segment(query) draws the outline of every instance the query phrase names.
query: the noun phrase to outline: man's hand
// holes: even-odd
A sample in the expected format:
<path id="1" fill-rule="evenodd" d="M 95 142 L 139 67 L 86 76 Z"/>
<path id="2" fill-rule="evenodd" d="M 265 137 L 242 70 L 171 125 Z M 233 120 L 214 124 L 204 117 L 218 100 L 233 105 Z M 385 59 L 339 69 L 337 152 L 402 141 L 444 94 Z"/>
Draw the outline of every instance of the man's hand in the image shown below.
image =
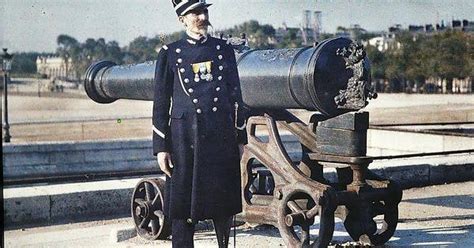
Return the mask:
<path id="1" fill-rule="evenodd" d="M 170 153 L 166 152 L 159 152 L 157 155 L 157 161 L 161 170 L 169 177 L 171 177 L 173 165 L 171 160 L 171 156 Z"/>

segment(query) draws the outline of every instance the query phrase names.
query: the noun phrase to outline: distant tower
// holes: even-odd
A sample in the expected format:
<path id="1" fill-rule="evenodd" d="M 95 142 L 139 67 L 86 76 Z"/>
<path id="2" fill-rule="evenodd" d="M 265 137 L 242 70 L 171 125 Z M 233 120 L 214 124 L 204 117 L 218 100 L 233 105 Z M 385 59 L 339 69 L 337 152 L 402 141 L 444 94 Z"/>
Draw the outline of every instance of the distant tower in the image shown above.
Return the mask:
<path id="1" fill-rule="evenodd" d="M 313 17 L 312 27 L 313 31 L 313 37 L 315 42 L 317 42 L 319 41 L 322 28 L 322 20 L 321 15 L 322 17 L 322 12 L 320 11 L 315 11 Z"/>
<path id="2" fill-rule="evenodd" d="M 303 17 L 303 29 L 308 29 L 310 28 L 311 18 L 311 11 L 309 10 L 304 10 Z"/>
<path id="3" fill-rule="evenodd" d="M 311 11 L 309 10 L 304 10 L 303 13 L 303 18 L 302 23 L 300 27 L 301 33 L 302 33 L 303 45 L 307 45 L 308 43 L 308 38 L 309 34 L 308 33 L 310 29 L 311 25 Z"/>
<path id="4" fill-rule="evenodd" d="M 301 25 L 300 28 L 302 34 L 303 44 L 301 45 L 307 45 L 308 43 L 307 34 L 306 30 L 307 31 L 307 29 L 305 29 L 303 25 Z"/>

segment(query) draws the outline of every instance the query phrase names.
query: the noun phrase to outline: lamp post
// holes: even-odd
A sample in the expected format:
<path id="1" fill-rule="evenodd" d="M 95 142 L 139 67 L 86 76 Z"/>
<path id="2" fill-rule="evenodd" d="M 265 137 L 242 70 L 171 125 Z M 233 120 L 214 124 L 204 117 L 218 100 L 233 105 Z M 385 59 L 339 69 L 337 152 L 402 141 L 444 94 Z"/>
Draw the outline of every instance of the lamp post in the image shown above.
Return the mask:
<path id="1" fill-rule="evenodd" d="M 7 89 L 8 83 L 9 77 L 8 79 L 8 74 L 11 69 L 11 65 L 13 56 L 7 52 L 7 48 L 3 48 L 4 55 L 3 53 L 2 58 L 2 69 L 4 73 L 4 109 L 3 113 L 4 113 L 3 117 L 4 121 L 3 126 L 5 132 L 4 137 L 4 142 L 8 143 L 9 141 L 10 143 L 11 136 L 9 131 L 10 125 L 9 127 L 8 116 L 8 97 L 7 93 L 8 93 Z"/>

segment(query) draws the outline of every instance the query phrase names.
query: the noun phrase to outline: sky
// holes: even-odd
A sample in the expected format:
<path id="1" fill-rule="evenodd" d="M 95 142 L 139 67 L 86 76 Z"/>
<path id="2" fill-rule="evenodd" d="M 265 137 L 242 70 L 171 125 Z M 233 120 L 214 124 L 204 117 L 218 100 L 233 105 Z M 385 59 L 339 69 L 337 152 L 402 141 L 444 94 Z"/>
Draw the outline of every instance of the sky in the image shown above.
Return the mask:
<path id="1" fill-rule="evenodd" d="M 120 46 L 125 46 L 136 37 L 141 36 L 152 37 L 159 34 L 168 34 L 183 29 L 178 21 L 170 0 L 0 0 L 0 46 L 9 48 L 10 52 L 25 52 L 29 51 L 46 52 L 54 52 L 57 46 L 56 39 L 59 34 L 67 34 L 82 42 L 89 38 L 103 38 L 107 41 L 116 40 Z M 298 27 L 302 22 L 303 10 L 322 11 L 322 31 L 333 33 L 338 26 L 348 27 L 355 23 L 370 31 L 382 31 L 395 24 L 400 24 L 405 28 L 410 24 L 419 25 L 439 23 L 444 20 L 449 22 L 453 19 L 466 19 L 474 21 L 474 0 L 285 0 L 206 0 L 213 4 L 210 8 L 210 20 L 216 30 L 228 28 L 252 19 L 264 24 L 270 24 L 277 28 L 284 23 L 289 27 Z"/>

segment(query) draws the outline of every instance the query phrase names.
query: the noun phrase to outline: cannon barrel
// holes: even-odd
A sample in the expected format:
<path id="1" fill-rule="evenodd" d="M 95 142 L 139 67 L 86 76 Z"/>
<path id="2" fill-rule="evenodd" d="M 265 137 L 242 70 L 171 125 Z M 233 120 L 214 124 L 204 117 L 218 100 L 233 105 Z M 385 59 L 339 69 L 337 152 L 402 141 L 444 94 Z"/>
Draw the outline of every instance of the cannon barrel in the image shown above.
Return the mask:
<path id="1" fill-rule="evenodd" d="M 359 110 L 368 104 L 367 100 L 377 96 L 369 89 L 370 77 L 370 66 L 363 47 L 345 38 L 336 38 L 323 41 L 315 46 L 291 49 L 251 50 L 237 56 L 243 101 L 251 108 L 264 109 L 303 109 L 318 111 L 327 116 L 334 116 L 354 110 Z M 88 96 L 93 100 L 100 103 L 109 103 L 119 99 L 153 100 L 155 61 L 132 65 L 118 65 L 108 61 L 101 61 L 90 65 L 86 72 L 84 85 Z"/>

